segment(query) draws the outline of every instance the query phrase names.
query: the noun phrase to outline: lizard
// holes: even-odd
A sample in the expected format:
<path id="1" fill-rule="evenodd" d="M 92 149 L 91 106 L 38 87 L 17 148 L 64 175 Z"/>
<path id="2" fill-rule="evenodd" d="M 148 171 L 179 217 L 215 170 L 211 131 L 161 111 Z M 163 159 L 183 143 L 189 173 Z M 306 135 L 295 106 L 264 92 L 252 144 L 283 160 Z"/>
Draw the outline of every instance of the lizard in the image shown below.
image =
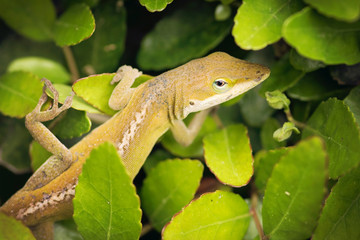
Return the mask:
<path id="1" fill-rule="evenodd" d="M 115 110 L 119 110 L 115 115 L 92 131 L 68 150 L 42 123 L 54 118 L 62 112 L 71 107 L 73 92 L 64 102 L 62 106 L 58 108 L 58 93 L 49 80 L 44 79 L 44 85 L 43 94 L 34 110 L 26 116 L 25 123 L 29 131 L 36 140 L 54 155 L 47 160 L 29 179 L 21 190 L 15 193 L 0 209 L 4 213 L 21 221 L 30 228 L 38 239 L 46 239 L 52 237 L 45 234 L 44 228 L 51 229 L 52 222 L 72 217 L 73 211 L 72 200 L 75 195 L 75 188 L 84 163 L 92 149 L 105 142 L 112 142 L 117 150 L 131 179 L 136 176 L 156 142 L 167 130 L 171 130 L 176 141 L 184 145 L 189 145 L 196 136 L 211 108 L 235 97 L 258 85 L 270 75 L 270 70 L 264 66 L 238 59 L 222 52 L 215 52 L 205 57 L 192 60 L 181 66 L 161 74 L 143 83 L 135 88 L 131 87 L 136 78 L 143 73 L 129 66 L 120 67 L 111 83 L 116 85 L 109 100 L 109 106 Z M 52 108 L 41 112 L 41 107 L 47 101 L 46 87 L 54 94 Z M 197 112 L 187 127 L 183 121 L 192 112 Z"/>

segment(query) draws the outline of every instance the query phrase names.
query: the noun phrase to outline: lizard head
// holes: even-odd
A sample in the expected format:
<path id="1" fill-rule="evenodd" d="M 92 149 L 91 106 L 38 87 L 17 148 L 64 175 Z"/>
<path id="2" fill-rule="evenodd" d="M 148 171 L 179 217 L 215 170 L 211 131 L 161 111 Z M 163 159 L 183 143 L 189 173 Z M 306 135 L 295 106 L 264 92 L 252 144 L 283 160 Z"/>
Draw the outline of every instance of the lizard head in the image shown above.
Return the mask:
<path id="1" fill-rule="evenodd" d="M 188 77 L 185 86 L 190 91 L 183 90 L 184 99 L 183 111 L 184 109 L 183 116 L 185 117 L 190 113 L 200 111 L 225 102 L 245 92 L 259 84 L 263 81 L 270 75 L 270 71 L 267 67 L 235 58 L 223 52 L 216 52 L 206 57 L 194 60 L 187 64 L 192 70 L 194 72 L 193 77 Z"/>

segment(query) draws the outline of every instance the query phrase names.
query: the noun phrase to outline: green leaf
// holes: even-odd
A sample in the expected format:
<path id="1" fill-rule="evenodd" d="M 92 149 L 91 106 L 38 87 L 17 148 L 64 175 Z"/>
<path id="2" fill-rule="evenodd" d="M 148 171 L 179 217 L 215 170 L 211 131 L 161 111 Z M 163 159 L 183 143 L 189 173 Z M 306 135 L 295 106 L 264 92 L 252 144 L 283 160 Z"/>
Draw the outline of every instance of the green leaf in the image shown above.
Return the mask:
<path id="1" fill-rule="evenodd" d="M 264 149 L 268 150 L 277 148 L 285 146 L 285 142 L 279 142 L 274 139 L 273 136 L 274 131 L 281 127 L 280 126 L 279 122 L 276 119 L 272 118 L 268 118 L 261 128 L 260 136 L 262 145 Z"/>
<path id="2" fill-rule="evenodd" d="M 344 99 L 345 104 L 347 104 L 354 115 L 355 118 L 359 127 L 360 127 L 360 86 L 358 86 L 351 90 L 351 91 L 348 96 Z"/>
<path id="3" fill-rule="evenodd" d="M 114 146 L 109 143 L 104 143 L 92 151 L 83 166 L 82 172 L 79 177 L 79 181 L 76 187 L 76 194 L 73 200 L 74 208 L 74 219 L 78 227 L 79 231 L 85 239 L 139 239 L 141 228 L 141 217 L 140 202 L 135 190 L 135 188 L 122 163 Z"/>
<path id="4" fill-rule="evenodd" d="M 173 137 L 171 131 L 166 132 L 162 138 L 161 140 L 161 144 L 162 144 L 164 148 L 174 155 L 182 157 L 200 157 L 203 155 L 203 151 L 202 140 L 203 138 L 207 133 L 215 131 L 217 128 L 217 126 L 215 122 L 211 117 L 207 117 L 202 126 L 201 129 L 198 134 L 194 140 L 190 145 L 185 147 L 178 143 Z M 192 114 L 184 120 L 187 125 L 195 114 Z"/>
<path id="5" fill-rule="evenodd" d="M 270 107 L 265 99 L 259 95 L 259 87 L 256 87 L 256 88 L 249 90 L 239 102 L 240 107 L 240 111 L 245 121 L 249 126 L 256 127 L 261 127 L 264 123 L 272 114 L 275 110 Z"/>
<path id="6" fill-rule="evenodd" d="M 270 177 L 274 167 L 279 161 L 281 157 L 288 153 L 289 148 L 281 148 L 279 149 L 271 150 L 256 156 L 256 160 L 257 162 L 255 170 L 255 183 L 257 188 L 261 191 L 265 191 L 267 182 Z"/>
<path id="7" fill-rule="evenodd" d="M 186 62 L 194 58 L 201 57 L 207 53 L 221 42 L 229 32 L 231 25 L 230 19 L 226 21 L 217 22 L 214 18 L 214 10 L 209 4 L 197 1 L 187 5 L 183 8 L 176 11 L 172 14 L 161 19 L 150 33 L 142 40 L 140 49 L 136 60 L 142 69 L 150 70 L 161 70 L 174 67 Z"/>
<path id="8" fill-rule="evenodd" d="M 358 225 L 360 218 L 359 211 L 360 213 L 360 168 L 358 167 L 348 174 L 340 178 L 328 197 L 320 218 L 318 226 L 312 239 L 315 240 L 326 239 L 330 240 L 345 239 L 360 239 L 360 233 Z"/>
<path id="9" fill-rule="evenodd" d="M 49 59 L 38 57 L 25 57 L 16 59 L 9 64 L 8 69 L 9 72 L 16 71 L 25 71 L 30 72 L 36 75 L 41 78 L 46 78 L 55 83 L 68 83 L 70 80 L 70 75 L 63 65 L 59 64 L 59 63 Z"/>
<path id="10" fill-rule="evenodd" d="M 148 11 L 153 12 L 157 11 L 161 11 L 165 9 L 167 5 L 171 3 L 174 0 L 139 0 L 141 5 L 146 7 Z"/>
<path id="11" fill-rule="evenodd" d="M 8 239 L 15 240 L 35 240 L 35 239 L 31 232 L 29 228 L 25 227 L 21 222 L 16 220 L 13 218 L 8 216 L 1 212 L 0 213 L 0 239 L 4 239 L 4 240 Z"/>
<path id="12" fill-rule="evenodd" d="M 118 63 L 123 53 L 126 34 L 126 12 L 125 7 L 117 8 L 114 1 L 114 4 L 106 3 L 100 4 L 94 11 L 94 17 L 96 20 L 96 30 L 91 38 L 73 47 L 73 50 L 79 67 L 85 75 L 88 75 L 98 73 L 111 72 L 118 67 Z"/>
<path id="13" fill-rule="evenodd" d="M 101 113 L 99 110 L 90 105 L 81 98 L 79 96 L 75 95 L 73 98 L 72 104 L 72 108 L 82 111 L 85 111 L 91 113 Z M 62 84 L 53 84 L 56 90 L 58 91 L 59 95 L 59 101 L 60 103 L 64 103 L 65 99 L 69 96 L 70 96 L 72 89 L 70 86 Z M 52 98 L 53 98 L 53 96 L 49 89 L 46 89 L 46 93 Z"/>
<path id="14" fill-rule="evenodd" d="M 343 101 L 335 99 L 330 99 L 325 102 L 321 103 L 314 113 L 312 115 L 307 123 L 308 127 L 304 129 L 302 138 L 305 138 L 310 135 L 316 135 L 320 136 L 324 139 L 329 157 L 329 176 L 334 179 L 335 179 L 357 165 L 360 161 L 360 130 L 356 123 L 353 115 Z"/>
<path id="15" fill-rule="evenodd" d="M 0 17 L 13 29 L 17 32 L 33 40 L 43 41 L 46 40 L 50 40 L 52 36 L 52 27 L 55 20 L 55 10 L 51 0 L 34 0 L 30 1 L 26 0 L 0 0 Z"/>
<path id="16" fill-rule="evenodd" d="M 28 147 L 32 139 L 32 138 L 25 126 L 24 120 L 13 119 L 4 117 L 0 119 L 0 132 L 4 137 L 0 139 L 0 165 L 4 166 L 8 169 L 14 173 L 19 174 L 30 171 L 30 161 L 28 151 Z"/>
<path id="17" fill-rule="evenodd" d="M 321 204 L 324 197 L 325 183 L 326 176 L 325 163 L 326 154 L 322 142 L 319 138 L 313 138 L 301 142 L 293 148 L 289 149 L 287 154 L 280 159 L 279 163 L 275 165 L 271 176 L 268 181 L 263 202 L 263 211 L 262 209 L 264 231 L 266 235 L 272 239 L 282 240 L 283 239 L 306 239 L 310 237 L 317 223 L 317 219 L 321 209 Z"/>
<path id="18" fill-rule="evenodd" d="M 335 18 L 339 20 L 350 21 L 355 21 L 359 18 L 360 14 L 360 2 L 357 0 L 346 0 L 342 1 L 330 0 L 305 0 L 306 4 L 307 3 L 324 15 Z"/>
<path id="19" fill-rule="evenodd" d="M 339 86 L 331 77 L 328 71 L 324 69 L 322 69 L 307 74 L 298 82 L 292 87 L 287 90 L 287 94 L 292 98 L 298 99 L 302 101 L 308 101 L 321 100 L 325 99 L 329 97 L 336 96 L 340 95 L 341 96 L 347 93 L 348 88 Z"/>
<path id="20" fill-rule="evenodd" d="M 108 104 L 109 99 L 116 85 L 111 85 L 110 83 L 115 74 L 109 74 L 105 73 L 105 74 L 94 75 L 80 79 L 74 83 L 73 88 L 74 92 L 88 103 L 103 112 L 109 115 L 112 115 L 116 113 L 116 111 L 110 108 Z M 142 75 L 136 79 L 132 87 L 135 87 L 148 80 L 153 78 L 148 75 Z"/>
<path id="21" fill-rule="evenodd" d="M 242 125 L 232 125 L 220 131 L 206 135 L 203 141 L 204 143 L 205 160 L 208 167 L 222 183 L 229 185 L 238 187 L 246 185 L 250 180 L 250 179 L 253 174 L 253 162 L 252 151 L 247 133 L 246 127 Z"/>
<path id="22" fill-rule="evenodd" d="M 148 176 L 144 181 L 140 194 L 143 209 L 155 229 L 160 232 L 164 225 L 169 222 L 172 216 L 179 211 L 194 198 L 195 192 L 199 186 L 203 171 L 203 166 L 201 162 L 196 160 L 184 160 L 177 159 L 173 160 L 167 160 L 160 163 L 152 169 Z"/>
<path id="23" fill-rule="evenodd" d="M 293 67 L 298 70 L 306 72 L 311 72 L 316 70 L 320 68 L 324 68 L 326 66 L 323 62 L 310 59 L 303 56 L 298 53 L 297 52 L 296 50 L 292 49 L 291 48 L 290 55 L 290 62 Z"/>
<path id="24" fill-rule="evenodd" d="M 250 218 L 249 210 L 245 201 L 238 195 L 230 192 L 221 191 L 217 191 L 213 193 L 204 194 L 199 198 L 191 203 L 178 214 L 173 217 L 171 221 L 162 232 L 162 239 L 166 240 L 171 239 L 183 240 L 184 239 L 197 239 L 201 236 L 202 239 L 242 239 L 246 232 L 249 224 Z"/>
<path id="25" fill-rule="evenodd" d="M 30 73 L 26 72 L 17 71 L 15 72 L 11 72 L 1 76 L 0 81 L 0 111 L 5 115 L 13 117 L 21 118 L 23 117 L 34 109 L 39 99 L 42 94 L 42 83 L 38 77 Z"/>
<path id="26" fill-rule="evenodd" d="M 73 109 L 68 109 L 59 122 L 58 121 L 52 130 L 52 131 L 55 135 L 61 138 L 70 138 L 79 137 L 85 133 L 89 132 L 91 128 L 91 122 L 87 115 L 85 111 L 80 111 Z"/>
<path id="27" fill-rule="evenodd" d="M 232 33 L 236 42 L 241 48 L 257 50 L 261 49 L 277 41 L 281 38 L 281 30 L 283 23 L 288 17 L 302 8 L 303 4 L 301 1 L 295 0 L 275 0 L 271 1 L 255 0 L 244 0 L 242 5 L 240 6 L 234 19 L 235 23 Z"/>
<path id="28" fill-rule="evenodd" d="M 54 240 L 65 240 L 63 239 L 72 240 L 83 240 L 83 239 L 80 234 L 77 230 L 77 227 L 73 219 L 69 219 L 71 220 L 66 220 L 58 221 L 54 223 Z"/>
<path id="29" fill-rule="evenodd" d="M 265 92 L 269 91 L 270 92 L 276 90 L 278 90 L 282 92 L 295 85 L 305 74 L 304 72 L 297 70 L 293 68 L 289 61 L 289 55 L 287 54 L 281 59 L 277 62 L 276 62 L 274 66 L 271 67 L 271 74 L 268 79 L 261 84 L 261 87 L 259 91 L 260 95 L 265 96 Z"/>
<path id="30" fill-rule="evenodd" d="M 29 149 L 31 160 L 31 167 L 34 173 L 51 155 L 52 157 L 52 153 L 49 152 L 44 148 L 36 141 L 32 141 L 30 145 L 30 149 Z"/>
<path id="31" fill-rule="evenodd" d="M 358 43 L 358 37 L 360 26 L 360 22 L 350 23 L 340 22 L 320 15 L 310 8 L 308 7 L 303 10 L 293 15 L 286 20 L 283 27 L 283 35 L 286 41 L 295 48 L 296 48 L 297 52 L 306 57 L 324 62 L 328 64 L 339 64 L 344 63 L 350 65 L 360 62 L 360 47 Z"/>
<path id="32" fill-rule="evenodd" d="M 93 33 L 95 29 L 95 20 L 90 9 L 87 5 L 83 4 L 77 4 L 72 6 L 56 21 L 54 29 L 54 37 L 56 44 L 62 47 L 67 46 L 75 45 L 84 40 L 90 37 Z"/>

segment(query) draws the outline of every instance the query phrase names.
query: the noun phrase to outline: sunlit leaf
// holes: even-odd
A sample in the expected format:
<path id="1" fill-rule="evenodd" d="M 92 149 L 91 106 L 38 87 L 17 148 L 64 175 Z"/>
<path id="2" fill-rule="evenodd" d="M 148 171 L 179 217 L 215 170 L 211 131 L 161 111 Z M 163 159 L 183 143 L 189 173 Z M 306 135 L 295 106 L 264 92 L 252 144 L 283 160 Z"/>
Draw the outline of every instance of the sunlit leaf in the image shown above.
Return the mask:
<path id="1" fill-rule="evenodd" d="M 203 170 L 203 165 L 198 160 L 183 160 L 178 159 L 174 160 L 169 160 L 161 162 L 154 168 L 150 172 L 148 176 L 144 181 L 140 194 L 143 208 L 147 216 L 156 230 L 160 232 L 164 225 L 169 222 L 172 216 L 179 211 L 192 200 L 199 185 Z"/>
<path id="2" fill-rule="evenodd" d="M 73 200 L 74 208 L 74 219 L 78 227 L 79 231 L 85 239 L 138 239 L 141 231 L 141 217 L 140 202 L 135 190 L 135 188 L 122 163 L 114 146 L 109 143 L 104 143 L 90 153 L 90 155 L 83 167 L 76 190 L 76 194 Z"/>
<path id="3" fill-rule="evenodd" d="M 323 138 L 326 144 L 326 148 L 329 156 L 329 176 L 335 179 L 337 178 L 357 165 L 360 161 L 360 130 L 356 123 L 353 115 L 343 101 L 335 99 L 330 99 L 320 104 L 307 123 L 309 127 L 304 129 L 302 138 L 305 138 L 310 135 L 317 135 Z"/>
<path id="4" fill-rule="evenodd" d="M 74 83 L 73 88 L 74 92 L 88 103 L 105 113 L 109 115 L 112 115 L 116 113 L 116 111 L 110 108 L 108 104 L 109 99 L 116 85 L 117 84 L 111 85 L 110 83 L 115 74 L 101 74 L 97 75 L 94 75 L 80 79 Z M 132 87 L 135 87 L 144 82 L 152 78 L 151 76 L 146 75 L 142 75 L 136 79 Z"/>
<path id="5" fill-rule="evenodd" d="M 253 162 L 252 151 L 247 133 L 246 127 L 242 125 L 232 125 L 220 131 L 206 135 L 204 139 L 204 148 L 206 163 L 210 169 L 221 182 L 228 185 L 240 187 L 247 184 L 253 174 Z"/>
<path id="6" fill-rule="evenodd" d="M 19 33 L 31 39 L 41 41 L 50 40 L 52 36 L 52 27 L 55 20 L 55 10 L 51 0 L 34 0 L 30 1 L 24 0 L 0 0 L 0 17 L 13 29 Z"/>
<path id="7" fill-rule="evenodd" d="M 256 50 L 261 49 L 277 41 L 281 38 L 281 31 L 283 23 L 289 16 L 302 8 L 303 4 L 301 1 L 295 0 L 275 0 L 271 1 L 255 0 L 244 0 L 237 13 L 234 19 L 235 23 L 232 33 L 237 44 L 244 49 L 251 49 Z"/>
<path id="8" fill-rule="evenodd" d="M 166 6 L 172 2 L 174 0 L 139 0 L 141 5 L 145 6 L 147 9 L 147 10 L 151 12 L 160 11 L 164 10 Z"/>
<path id="9" fill-rule="evenodd" d="M 321 13 L 330 17 L 336 18 L 336 19 L 348 21 L 354 21 L 358 19 L 360 15 L 360 2 L 357 0 L 345 0 L 341 1 L 333 0 L 305 0 L 306 4 L 307 3 L 316 9 Z"/>
<path id="10" fill-rule="evenodd" d="M 360 168 L 358 167 L 348 174 L 340 178 L 336 185 L 335 185 L 326 201 L 325 206 L 321 215 L 318 226 L 312 239 L 315 240 L 326 239 L 330 240 L 345 239 L 360 239 L 360 231 L 357 223 L 360 221 Z"/>
<path id="11" fill-rule="evenodd" d="M 138 63 L 142 69 L 160 70 L 175 67 L 192 59 L 203 56 L 216 46 L 223 40 L 230 30 L 231 24 L 230 20 L 219 22 L 215 20 L 213 12 L 214 10 L 209 4 L 196 1 L 189 4 L 183 8 L 179 9 L 172 14 L 161 19 L 150 33 L 146 35 L 142 42 L 137 59 Z"/>
<path id="12" fill-rule="evenodd" d="M 242 239 L 246 232 L 250 221 L 250 216 L 248 207 L 245 201 L 238 195 L 230 192 L 221 191 L 217 191 L 213 193 L 204 194 L 199 198 L 191 203 L 178 214 L 173 217 L 171 221 L 162 232 L 162 236 L 164 240 L 173 239 L 181 240 L 186 239 L 198 239 L 200 235 L 202 239 Z"/>
<path id="13" fill-rule="evenodd" d="M 334 20 L 321 15 L 308 7 L 303 10 L 289 17 L 284 24 L 283 29 L 283 35 L 286 41 L 295 48 L 302 55 L 309 58 L 321 61 L 328 64 L 339 64 L 344 63 L 350 65 L 360 62 L 360 47 L 358 43 L 358 37 L 360 26 L 360 22 L 351 23 L 347 23 Z"/>
<path id="14" fill-rule="evenodd" d="M 36 75 L 41 78 L 45 78 L 49 79 L 52 83 L 68 83 L 70 80 L 70 75 L 64 66 L 52 60 L 44 58 L 38 57 L 25 57 L 23 58 L 19 58 L 13 61 L 9 64 L 8 71 L 12 72 L 13 71 L 27 71 L 32 73 Z"/>
<path id="15" fill-rule="evenodd" d="M 318 137 L 301 142 L 293 148 L 288 150 L 288 153 L 280 159 L 280 161 L 276 164 L 268 181 L 263 202 L 263 211 L 262 209 L 264 231 L 267 236 L 273 239 L 283 240 L 294 239 L 306 239 L 310 237 L 317 223 L 317 219 L 321 209 L 321 204 L 324 196 L 325 182 L 326 177 L 325 162 L 326 154 L 321 141 Z"/>
<path id="16" fill-rule="evenodd" d="M 0 239 L 4 239 L 5 240 L 9 239 L 14 240 L 35 240 L 35 238 L 32 234 L 29 228 L 25 227 L 21 222 L 16 220 L 13 218 L 8 216 L 1 212 L 0 213 Z"/>
<path id="17" fill-rule="evenodd" d="M 100 111 L 92 106 L 86 102 L 81 98 L 79 96 L 75 95 L 73 98 L 72 104 L 72 108 L 92 113 L 101 113 Z M 59 101 L 60 103 L 64 103 L 65 99 L 69 96 L 70 96 L 72 90 L 71 86 L 66 85 L 62 84 L 53 84 L 56 90 L 58 91 L 59 95 Z M 46 89 L 47 94 L 51 97 L 53 97 L 52 93 L 48 90 L 50 89 Z"/>
<path id="18" fill-rule="evenodd" d="M 54 36 L 56 44 L 60 46 L 67 46 L 74 45 L 90 37 L 93 33 L 95 29 L 95 22 L 94 18 L 90 9 L 87 5 L 83 4 L 76 4 L 67 9 L 65 13 L 56 21 L 54 29 Z"/>
<path id="19" fill-rule="evenodd" d="M 38 77 L 28 72 L 17 71 L 15 72 L 10 72 L 0 77 L 0 110 L 3 114 L 8 116 L 21 118 L 23 117 L 34 109 L 42 93 L 42 83 Z"/>

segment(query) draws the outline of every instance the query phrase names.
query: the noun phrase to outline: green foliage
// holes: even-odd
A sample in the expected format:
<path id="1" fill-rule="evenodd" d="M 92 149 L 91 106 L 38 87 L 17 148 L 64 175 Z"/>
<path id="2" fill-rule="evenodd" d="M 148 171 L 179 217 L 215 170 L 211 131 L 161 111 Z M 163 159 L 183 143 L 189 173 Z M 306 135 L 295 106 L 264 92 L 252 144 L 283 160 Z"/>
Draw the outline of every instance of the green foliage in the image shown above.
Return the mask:
<path id="1" fill-rule="evenodd" d="M 321 203 L 324 197 L 325 180 L 326 176 L 325 163 L 326 154 L 323 148 L 322 141 L 318 138 L 312 138 L 312 139 L 300 142 L 297 146 L 288 150 L 287 154 L 280 158 L 279 162 L 275 165 L 266 187 L 263 205 L 263 212 L 264 233 L 274 239 L 306 239 L 310 237 L 317 221 L 318 215 L 321 209 Z"/>
<path id="2" fill-rule="evenodd" d="M 316 134 L 324 138 L 329 157 L 329 176 L 335 179 L 342 175 L 360 163 L 360 153 L 359 149 L 360 143 L 360 131 L 353 115 L 343 101 L 334 99 L 330 99 L 320 104 L 307 123 L 309 127 L 303 131 L 303 138 Z"/>
<path id="3" fill-rule="evenodd" d="M 4 239 L 23 240 L 35 240 L 35 239 L 30 230 L 21 223 L 13 218 L 9 217 L 3 213 L 1 211 L 0 213 L 0 239 Z"/>
<path id="4" fill-rule="evenodd" d="M 172 239 L 196 239 L 198 235 L 205 239 L 213 238 L 214 239 L 242 239 L 246 231 L 249 224 L 250 217 L 247 204 L 240 196 L 229 192 L 217 191 L 216 192 L 202 195 L 200 198 L 190 203 L 185 209 L 175 216 L 167 226 L 163 232 L 163 240 Z"/>
<path id="5" fill-rule="evenodd" d="M 126 170 L 121 161 L 114 146 L 109 143 L 104 143 L 90 153 L 90 155 L 83 167 L 82 173 L 79 177 L 79 182 L 76 188 L 76 196 L 73 201 L 74 203 L 74 218 L 80 232 L 85 239 L 136 239 L 140 236 L 141 225 L 140 221 L 141 217 L 140 202 L 135 190 L 135 188 L 126 172 Z"/>
<path id="6" fill-rule="evenodd" d="M 232 125 L 220 131 L 209 134 L 204 138 L 204 147 L 206 163 L 209 168 L 217 177 L 221 182 L 228 185 L 240 187 L 247 184 L 253 174 L 253 162 L 252 153 L 246 127 L 242 125 Z"/>
<path id="7" fill-rule="evenodd" d="M 149 218 L 155 229 L 160 232 L 164 225 L 170 221 L 171 217 L 192 200 L 198 187 L 203 173 L 203 165 L 198 161 L 174 159 L 176 160 L 169 160 L 161 162 L 152 169 L 147 177 L 144 181 L 140 194 L 144 211 Z M 184 175 L 188 176 L 184 179 Z"/>
<path id="8" fill-rule="evenodd" d="M 228 33 L 231 25 L 231 20 L 218 22 L 214 19 L 213 8 L 206 4 L 197 1 L 180 9 L 171 15 L 160 20 L 152 31 L 146 35 L 142 41 L 138 56 L 138 63 L 142 69 L 153 70 L 158 70 L 171 68 L 197 57 L 203 56 L 220 43 Z"/>
<path id="9" fill-rule="evenodd" d="M 101 1 L 97 0 L 55 1 L 0 0 L 0 181 L 0 198 L 3 203 L 25 180 L 11 176 L 35 170 L 52 155 L 31 138 L 24 124 L 24 118 L 36 105 L 42 93 L 42 77 L 50 79 L 59 93 L 59 107 L 74 90 L 73 106 L 55 119 L 44 123 L 68 148 L 81 141 L 91 127 L 96 127 L 117 112 L 108 107 L 109 98 L 115 86 L 110 83 L 118 67 L 125 64 L 138 68 L 145 73 L 135 80 L 133 88 L 166 71 L 210 52 L 223 51 L 242 59 L 268 66 L 271 70 L 271 76 L 259 86 L 219 106 L 209 114 L 194 142 L 188 148 L 178 144 L 169 131 L 160 139 L 132 184 L 114 148 L 107 143 L 94 150 L 85 165 L 76 190 L 75 202 L 75 219 L 55 223 L 54 239 L 139 239 L 142 224 L 142 239 L 160 239 L 161 232 L 164 239 L 261 239 L 262 228 L 266 239 L 343 239 L 356 240 L 360 238 L 359 218 L 360 110 L 360 34 L 360 3 L 356 0 L 272 0 L 176 0 Z M 12 231 L 11 239 L 26 239 L 30 232 L 14 220 L 0 215 L 0 235 Z M 49 98 L 41 111 L 50 109 L 52 94 L 48 91 Z M 190 114 L 184 121 L 188 125 L 194 114 Z M 137 192 L 141 195 L 141 210 Z M 152 134 L 145 131 L 139 134 Z"/>

